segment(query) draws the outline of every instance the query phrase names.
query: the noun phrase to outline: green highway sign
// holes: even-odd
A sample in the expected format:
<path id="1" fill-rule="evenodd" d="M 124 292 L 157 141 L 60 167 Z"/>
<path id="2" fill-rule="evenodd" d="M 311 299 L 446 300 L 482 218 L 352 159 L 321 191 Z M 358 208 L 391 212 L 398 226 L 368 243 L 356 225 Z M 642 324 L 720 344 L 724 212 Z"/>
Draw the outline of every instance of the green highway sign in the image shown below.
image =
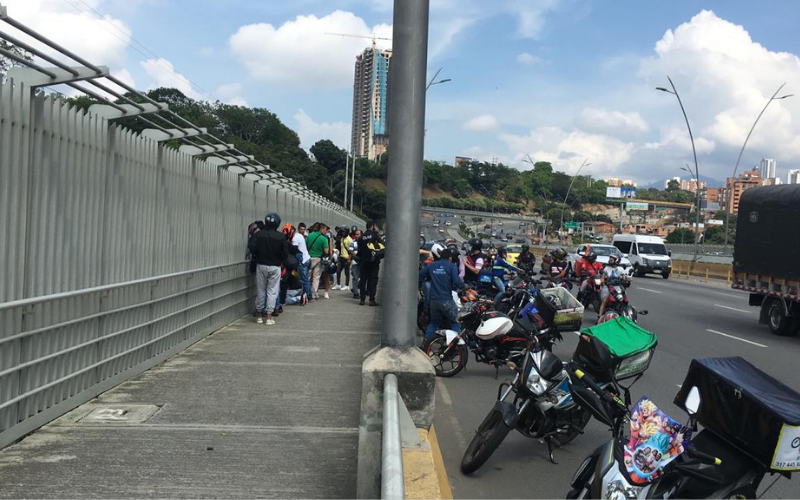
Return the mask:
<path id="1" fill-rule="evenodd" d="M 565 226 L 567 229 L 578 229 L 579 227 L 579 223 L 577 222 L 567 222 L 566 221 Z"/>

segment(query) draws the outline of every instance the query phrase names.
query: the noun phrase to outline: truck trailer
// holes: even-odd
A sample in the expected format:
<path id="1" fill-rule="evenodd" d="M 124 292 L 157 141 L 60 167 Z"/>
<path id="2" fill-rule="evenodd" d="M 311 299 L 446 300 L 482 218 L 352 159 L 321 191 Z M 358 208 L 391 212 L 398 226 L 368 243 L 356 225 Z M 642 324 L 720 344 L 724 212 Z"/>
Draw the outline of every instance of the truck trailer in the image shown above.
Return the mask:
<path id="1" fill-rule="evenodd" d="M 747 189 L 741 196 L 739 206 L 736 237 L 734 248 L 732 288 L 749 292 L 749 306 L 760 307 L 759 324 L 767 324 L 773 334 L 784 336 L 797 335 L 800 329 L 800 185 L 780 185 Z"/>

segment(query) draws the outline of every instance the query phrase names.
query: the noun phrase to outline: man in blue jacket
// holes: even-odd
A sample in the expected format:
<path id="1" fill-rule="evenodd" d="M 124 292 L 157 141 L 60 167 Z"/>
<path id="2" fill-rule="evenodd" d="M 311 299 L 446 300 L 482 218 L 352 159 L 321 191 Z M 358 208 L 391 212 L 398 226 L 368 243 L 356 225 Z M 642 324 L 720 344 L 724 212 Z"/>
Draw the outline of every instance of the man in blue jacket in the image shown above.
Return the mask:
<path id="1" fill-rule="evenodd" d="M 456 332 L 460 332 L 460 326 L 456 319 L 458 312 L 458 308 L 452 297 L 452 292 L 456 287 L 460 290 L 465 288 L 465 283 L 458 277 L 458 270 L 450 260 L 450 249 L 445 249 L 440 252 L 439 259 L 420 270 L 419 275 L 420 285 L 427 278 L 430 282 L 430 322 L 423 337 L 427 340 L 432 339 L 439 326 L 443 316 L 451 321 L 451 329 Z"/>
<path id="2" fill-rule="evenodd" d="M 505 292 L 504 275 L 506 270 L 518 272 L 518 268 L 506 262 L 507 254 L 507 249 L 504 247 L 498 250 L 497 258 L 495 260 L 492 268 L 493 280 L 494 284 L 498 290 L 494 300 L 495 304 L 499 302 Z"/>

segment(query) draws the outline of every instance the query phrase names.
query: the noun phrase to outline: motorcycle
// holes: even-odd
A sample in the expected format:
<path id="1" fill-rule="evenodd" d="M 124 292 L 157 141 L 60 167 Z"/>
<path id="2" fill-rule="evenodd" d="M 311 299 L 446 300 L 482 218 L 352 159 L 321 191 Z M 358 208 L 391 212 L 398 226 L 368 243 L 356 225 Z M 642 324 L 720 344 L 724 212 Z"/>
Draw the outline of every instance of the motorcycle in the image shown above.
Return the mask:
<path id="1" fill-rule="evenodd" d="M 637 311 L 637 309 L 629 303 L 629 298 L 626 290 L 630 285 L 630 281 L 623 279 L 618 280 L 611 280 L 607 282 L 609 293 L 609 300 L 603 316 L 597 318 L 597 324 L 606 322 L 618 317 L 626 317 L 637 323 L 639 315 L 648 315 L 648 310 Z"/>
<path id="2" fill-rule="evenodd" d="M 794 443 L 782 443 L 779 430 L 790 421 L 800 424 L 800 394 L 781 384 L 740 358 L 693 359 L 687 378 L 674 402 L 685 409 L 690 417 L 687 426 L 675 422 L 644 396 L 631 410 L 629 392 L 622 402 L 614 382 L 615 393 L 597 384 L 591 376 L 578 369 L 570 369 L 570 378 L 574 380 L 573 397 L 582 406 L 589 409 L 593 416 L 611 428 L 613 437 L 609 442 L 599 447 L 582 462 L 573 476 L 567 498 L 643 499 L 648 498 L 754 498 L 766 473 L 791 477 L 791 470 L 800 470 L 800 463 L 776 463 L 772 456 L 783 448 L 790 449 Z M 720 423 L 720 412 L 728 412 L 737 423 L 733 434 Z M 592 346 L 607 361 L 611 355 L 601 346 Z M 729 373 L 715 372 L 717 367 L 726 365 L 734 370 Z M 629 438 L 622 436 L 627 422 L 631 424 Z M 706 428 L 697 434 L 698 421 Z M 707 374 L 691 378 L 693 371 Z M 761 387 L 755 392 L 745 389 L 749 387 Z M 703 365 L 705 372 L 698 371 L 695 367 Z M 766 395 L 758 391 L 767 389 L 772 392 Z M 768 452 L 757 457 L 757 450 Z M 656 421 L 661 424 L 654 427 L 649 424 Z M 795 401 L 786 407 L 785 401 Z"/>
<path id="3" fill-rule="evenodd" d="M 596 313 L 599 312 L 601 301 L 600 296 L 601 298 L 602 280 L 601 275 L 597 274 L 593 276 L 588 276 L 583 279 L 589 282 L 586 292 L 579 292 L 577 298 L 587 308 L 591 305 Z M 582 287 L 583 280 L 581 284 Z"/>
<path id="4" fill-rule="evenodd" d="M 547 442 L 550 461 L 557 464 L 554 455 L 555 449 L 566 444 L 582 433 L 592 414 L 587 407 L 575 401 L 572 395 L 567 363 L 563 362 L 547 348 L 553 343 L 545 341 L 532 344 L 526 351 L 521 364 L 509 365 L 516 373 L 512 382 L 501 384 L 495 405 L 481 424 L 462 458 L 461 469 L 464 474 L 470 474 L 482 466 L 502 442 L 511 430 L 515 429 L 525 436 Z M 628 378 L 635 377 L 637 381 L 647 368 L 657 343 L 655 335 L 642 329 L 642 342 L 618 360 L 616 371 L 619 377 Z M 575 350 L 572 363 L 591 373 L 597 373 L 597 363 L 587 352 L 587 344 L 592 337 L 584 335 Z M 601 378 L 600 386 L 605 387 L 612 382 L 610 377 Z M 612 326 L 601 327 L 610 331 Z"/>

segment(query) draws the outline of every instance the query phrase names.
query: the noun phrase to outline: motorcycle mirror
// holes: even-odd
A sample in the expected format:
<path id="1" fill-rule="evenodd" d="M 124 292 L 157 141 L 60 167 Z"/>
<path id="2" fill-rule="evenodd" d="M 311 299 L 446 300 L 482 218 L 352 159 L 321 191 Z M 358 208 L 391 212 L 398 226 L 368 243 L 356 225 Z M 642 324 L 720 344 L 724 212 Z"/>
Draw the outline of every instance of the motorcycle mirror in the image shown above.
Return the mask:
<path id="1" fill-rule="evenodd" d="M 688 394 L 685 402 L 685 406 L 688 412 L 692 417 L 698 413 L 701 402 L 701 399 L 698 388 L 696 386 L 691 388 Z"/>
<path id="2" fill-rule="evenodd" d="M 649 311 L 647 310 L 643 310 L 638 312 L 639 315 L 648 315 L 649 313 Z"/>

